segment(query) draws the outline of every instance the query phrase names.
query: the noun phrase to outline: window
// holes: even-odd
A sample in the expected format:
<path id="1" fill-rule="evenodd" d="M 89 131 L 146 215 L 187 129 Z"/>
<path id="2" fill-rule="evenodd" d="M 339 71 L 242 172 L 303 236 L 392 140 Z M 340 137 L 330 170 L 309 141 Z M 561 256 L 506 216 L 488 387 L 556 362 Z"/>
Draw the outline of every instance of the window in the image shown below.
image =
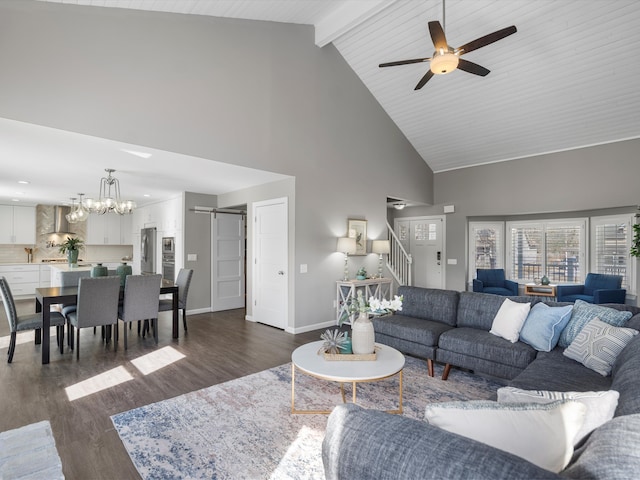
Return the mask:
<path id="1" fill-rule="evenodd" d="M 592 246 L 591 257 L 591 271 L 595 273 L 611 274 L 622 276 L 622 288 L 634 291 L 634 276 L 631 270 L 634 263 L 630 261 L 629 253 L 631 245 L 633 215 L 621 215 L 619 216 L 597 217 L 592 218 L 591 227 Z"/>
<path id="2" fill-rule="evenodd" d="M 525 283 L 539 280 L 542 276 L 546 275 L 552 283 L 581 283 L 584 278 L 584 268 L 587 248 L 586 241 L 586 219 L 568 219 L 557 221 L 507 222 L 507 277 L 521 283 Z"/>
<path id="3" fill-rule="evenodd" d="M 472 279 L 476 278 L 476 269 L 504 268 L 504 224 L 501 222 L 469 222 L 470 241 L 469 244 L 470 249 L 469 258 L 469 278 Z"/>

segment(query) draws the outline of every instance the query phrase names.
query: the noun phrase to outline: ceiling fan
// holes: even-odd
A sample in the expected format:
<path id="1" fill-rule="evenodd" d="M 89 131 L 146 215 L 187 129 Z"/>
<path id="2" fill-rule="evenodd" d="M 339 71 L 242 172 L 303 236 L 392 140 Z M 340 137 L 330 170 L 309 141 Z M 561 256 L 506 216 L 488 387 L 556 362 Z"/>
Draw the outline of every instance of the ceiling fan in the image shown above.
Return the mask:
<path id="1" fill-rule="evenodd" d="M 432 57 L 397 61 L 379 64 L 379 68 L 425 62 L 430 61 L 430 68 L 417 84 L 414 90 L 419 90 L 435 75 L 446 74 L 458 69 L 480 76 L 485 76 L 489 74 L 490 70 L 460 57 L 465 54 L 495 42 L 517 32 L 516 26 L 510 26 L 479 38 L 455 49 L 448 45 L 443 28 L 439 21 L 429 21 L 428 27 L 435 49 Z M 445 4 L 443 0 L 443 25 L 445 20 Z"/>

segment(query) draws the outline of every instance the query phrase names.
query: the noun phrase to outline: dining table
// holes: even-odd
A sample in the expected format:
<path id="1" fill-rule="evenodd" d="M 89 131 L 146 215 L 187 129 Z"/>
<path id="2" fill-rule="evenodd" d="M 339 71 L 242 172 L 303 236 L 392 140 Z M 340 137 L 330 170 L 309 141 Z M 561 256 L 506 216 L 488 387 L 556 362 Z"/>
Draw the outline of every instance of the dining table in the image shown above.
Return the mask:
<path id="1" fill-rule="evenodd" d="M 61 304 L 76 304 L 78 296 L 78 286 L 68 286 L 66 287 L 50 287 L 36 288 L 35 301 L 36 299 L 36 313 L 42 312 L 42 336 L 41 340 L 42 346 L 42 364 L 48 364 L 50 361 L 50 313 L 52 305 Z M 172 337 L 175 339 L 179 338 L 179 289 L 178 285 L 172 284 L 163 284 L 160 289 L 160 295 L 168 294 L 172 295 L 173 315 Z M 121 287 L 121 294 L 122 296 L 125 288 Z"/>

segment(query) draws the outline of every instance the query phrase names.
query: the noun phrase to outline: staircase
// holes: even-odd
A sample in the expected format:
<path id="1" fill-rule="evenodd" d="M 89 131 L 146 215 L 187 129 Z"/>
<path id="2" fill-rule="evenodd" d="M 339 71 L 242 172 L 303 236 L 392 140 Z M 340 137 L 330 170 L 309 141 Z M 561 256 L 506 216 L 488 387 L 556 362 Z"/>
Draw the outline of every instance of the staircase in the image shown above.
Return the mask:
<path id="1" fill-rule="evenodd" d="M 388 256 L 386 266 L 398 285 L 402 285 L 411 286 L 411 276 L 412 257 L 404 248 L 389 223 L 387 222 L 388 239 L 390 244 L 390 252 Z"/>

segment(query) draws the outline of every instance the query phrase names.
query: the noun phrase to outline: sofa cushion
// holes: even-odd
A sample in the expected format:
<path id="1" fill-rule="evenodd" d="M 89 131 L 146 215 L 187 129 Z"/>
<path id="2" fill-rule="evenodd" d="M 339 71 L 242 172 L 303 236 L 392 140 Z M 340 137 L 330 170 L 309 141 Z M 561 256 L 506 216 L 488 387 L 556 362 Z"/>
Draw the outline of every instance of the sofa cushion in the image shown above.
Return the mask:
<path id="1" fill-rule="evenodd" d="M 388 315 L 390 316 L 377 317 L 373 318 L 372 322 L 376 333 L 380 333 L 389 336 L 408 340 L 428 346 L 436 346 L 441 333 L 454 328 L 449 325 L 435 321 L 428 320 L 402 315 Z"/>
<path id="2" fill-rule="evenodd" d="M 477 358 L 484 359 L 522 369 L 531 363 L 536 358 L 536 350 L 521 342 L 512 343 L 502 338 L 493 335 L 486 331 L 482 331 L 474 328 L 455 328 L 442 333 L 438 344 L 438 348 Z"/>
<path id="3" fill-rule="evenodd" d="M 624 349 L 617 358 L 612 371 L 612 380 L 611 387 L 620 393 L 620 398 L 616 412 L 616 416 L 634 414 L 640 414 L 640 383 L 638 380 L 640 369 L 640 335 L 637 335 Z"/>
<path id="4" fill-rule="evenodd" d="M 559 472 L 570 462 L 573 452 L 573 441 L 583 422 L 587 408 L 584 404 L 573 401 L 558 401 L 548 404 L 501 403 L 488 401 L 467 401 L 430 404 L 426 407 L 425 418 L 429 423 L 443 429 L 475 440 L 514 454 L 550 471 Z"/>
<path id="5" fill-rule="evenodd" d="M 460 292 L 457 313 L 457 321 L 456 325 L 459 327 L 468 327 L 483 330 L 488 332 L 491 328 L 494 319 L 504 300 L 504 297 L 484 293 L 470 292 Z M 535 303 L 530 297 L 522 296 L 510 296 L 510 300 L 521 303 Z"/>
<path id="6" fill-rule="evenodd" d="M 353 480 L 385 480 L 412 479 L 435 480 L 469 478 L 480 479 L 559 479 L 558 475 L 527 462 L 518 457 L 456 434 L 451 433 L 418 420 L 373 410 L 367 410 L 353 404 L 344 404 L 336 407 L 328 418 L 326 433 L 322 445 L 322 457 L 326 480 L 348 479 Z"/>
<path id="7" fill-rule="evenodd" d="M 576 391 L 613 390 L 611 377 L 604 377 L 575 361 L 564 356 L 562 348 L 558 347 L 550 352 L 539 352 L 533 362 L 508 384 L 512 386 L 527 390 Z"/>
<path id="8" fill-rule="evenodd" d="M 532 307 L 520 333 L 520 341 L 527 343 L 537 350 L 548 352 L 555 348 L 563 330 L 570 319 L 573 306 L 571 305 L 560 307 L 551 307 L 544 303 L 540 302 Z"/>
<path id="9" fill-rule="evenodd" d="M 612 390 L 607 391 L 573 392 L 545 391 L 541 390 L 524 390 L 513 387 L 502 387 L 497 390 L 497 401 L 500 403 L 551 403 L 560 400 L 574 400 L 583 403 L 587 408 L 584 423 L 576 435 L 573 444 L 576 445 L 587 435 L 592 431 L 613 418 L 619 397 L 619 392 Z"/>
<path id="10" fill-rule="evenodd" d="M 594 318 L 598 318 L 602 321 L 610 325 L 617 326 L 622 326 L 631 318 L 632 313 L 628 311 L 620 310 L 600 305 L 594 305 L 580 300 L 576 300 L 569 322 L 561 334 L 558 345 L 562 347 L 568 347 L 585 325 Z"/>
<path id="11" fill-rule="evenodd" d="M 431 320 L 453 326 L 456 325 L 458 298 L 459 295 L 457 291 L 416 287 L 400 286 L 397 293 L 403 297 L 403 301 L 402 310 L 397 312 L 397 315 Z"/>
<path id="12" fill-rule="evenodd" d="M 499 309 L 492 323 L 490 333 L 510 341 L 512 344 L 518 341 L 520 331 L 527 317 L 530 310 L 530 303 L 518 303 L 506 298 Z"/>
<path id="13" fill-rule="evenodd" d="M 582 446 L 577 448 L 570 464 L 560 475 L 565 478 L 580 479 L 592 479 L 625 480 L 637 478 L 640 470 L 640 422 L 640 414 L 616 417 L 593 432 Z"/>
<path id="14" fill-rule="evenodd" d="M 587 367 L 605 376 L 609 375 L 617 357 L 639 331 L 630 328 L 616 327 L 607 324 L 601 321 L 597 318 L 594 318 L 583 328 L 570 345 L 564 352 L 565 356 L 580 362 Z"/>

